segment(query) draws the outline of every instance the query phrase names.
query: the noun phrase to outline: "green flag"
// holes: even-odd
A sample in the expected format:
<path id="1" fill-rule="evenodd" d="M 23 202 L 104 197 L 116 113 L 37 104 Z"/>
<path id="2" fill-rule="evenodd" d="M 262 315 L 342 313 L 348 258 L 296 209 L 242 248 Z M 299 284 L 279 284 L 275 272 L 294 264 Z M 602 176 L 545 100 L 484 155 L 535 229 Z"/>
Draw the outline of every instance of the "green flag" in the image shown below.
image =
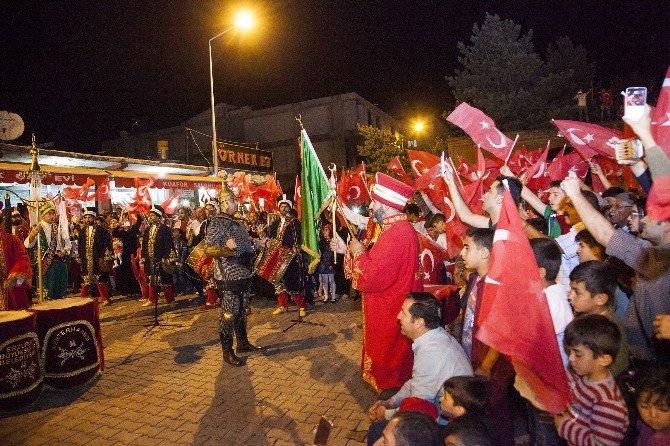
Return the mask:
<path id="1" fill-rule="evenodd" d="M 301 226 L 302 248 L 308 255 L 308 270 L 309 274 L 313 273 L 320 260 L 319 243 L 319 235 L 317 221 L 320 212 L 327 207 L 332 200 L 333 192 L 329 185 L 327 177 L 309 138 L 304 128 L 301 132 L 301 159 L 302 163 L 301 178 Z"/>

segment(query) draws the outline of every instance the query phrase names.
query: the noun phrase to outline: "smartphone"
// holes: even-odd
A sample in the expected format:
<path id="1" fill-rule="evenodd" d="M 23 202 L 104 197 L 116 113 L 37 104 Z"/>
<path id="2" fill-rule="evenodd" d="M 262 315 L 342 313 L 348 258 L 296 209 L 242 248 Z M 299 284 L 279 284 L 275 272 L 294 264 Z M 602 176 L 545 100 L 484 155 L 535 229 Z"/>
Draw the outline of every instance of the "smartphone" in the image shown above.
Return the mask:
<path id="1" fill-rule="evenodd" d="M 644 154 L 644 150 L 642 145 L 639 139 L 624 139 L 615 149 L 615 156 L 617 160 L 630 160 L 637 159 L 641 158 Z"/>
<path id="2" fill-rule="evenodd" d="M 647 100 L 647 87 L 630 87 L 626 89 L 625 100 L 625 109 L 624 116 L 628 119 L 636 121 L 642 117 Z"/>

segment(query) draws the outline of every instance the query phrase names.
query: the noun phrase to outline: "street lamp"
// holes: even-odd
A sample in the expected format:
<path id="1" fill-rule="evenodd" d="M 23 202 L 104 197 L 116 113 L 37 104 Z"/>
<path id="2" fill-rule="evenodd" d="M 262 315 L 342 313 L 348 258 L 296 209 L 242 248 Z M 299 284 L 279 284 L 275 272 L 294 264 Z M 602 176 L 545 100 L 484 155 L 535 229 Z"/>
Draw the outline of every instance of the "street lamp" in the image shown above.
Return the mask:
<path id="1" fill-rule="evenodd" d="M 213 71 L 212 48 L 212 42 L 230 31 L 237 29 L 245 31 L 251 28 L 254 24 L 254 19 L 252 14 L 248 11 L 240 11 L 235 18 L 234 24 L 209 40 L 209 63 L 210 85 L 210 92 L 212 123 L 212 142 L 213 172 L 216 177 L 218 173 L 218 155 L 217 140 L 216 125 L 215 110 L 214 87 Z"/>

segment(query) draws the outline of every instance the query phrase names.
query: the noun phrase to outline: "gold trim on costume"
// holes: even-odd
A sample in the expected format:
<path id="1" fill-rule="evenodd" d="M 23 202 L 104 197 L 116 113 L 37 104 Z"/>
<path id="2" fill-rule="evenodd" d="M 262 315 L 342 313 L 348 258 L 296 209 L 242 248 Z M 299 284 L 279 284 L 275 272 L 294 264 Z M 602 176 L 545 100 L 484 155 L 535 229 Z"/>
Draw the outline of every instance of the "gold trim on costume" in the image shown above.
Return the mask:
<path id="1" fill-rule="evenodd" d="M 0 310 L 6 310 L 8 305 L 7 298 L 5 291 L 7 289 L 5 285 L 8 278 L 8 271 L 4 251 L 4 238 L 0 233 Z"/>

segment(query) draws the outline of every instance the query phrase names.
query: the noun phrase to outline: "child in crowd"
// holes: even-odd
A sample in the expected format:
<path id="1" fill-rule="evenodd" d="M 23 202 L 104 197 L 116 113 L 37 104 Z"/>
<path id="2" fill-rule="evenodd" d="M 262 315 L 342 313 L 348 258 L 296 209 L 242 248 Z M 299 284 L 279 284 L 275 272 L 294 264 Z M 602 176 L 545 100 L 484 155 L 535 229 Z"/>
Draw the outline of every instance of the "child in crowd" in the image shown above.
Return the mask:
<path id="1" fill-rule="evenodd" d="M 573 320 L 565 330 L 565 346 L 569 356 L 570 370 L 569 377 L 571 392 L 571 402 L 566 411 L 554 417 L 555 425 L 561 437 L 565 438 L 569 445 L 580 446 L 588 445 L 617 446 L 623 440 L 628 424 L 628 413 L 621 393 L 609 369 L 619 348 L 621 337 L 620 332 L 616 324 L 603 315 L 587 314 Z"/>
<path id="2" fill-rule="evenodd" d="M 330 224 L 326 224 L 322 227 L 319 244 L 321 255 L 317 270 L 320 281 L 320 292 L 323 296 L 323 302 L 336 302 L 336 297 L 335 274 L 333 263 L 334 261 L 333 252 L 330 247 L 330 242 L 332 238 L 332 227 Z"/>
<path id="3" fill-rule="evenodd" d="M 655 446 L 670 445 L 670 369 L 650 369 L 643 372 L 637 387 L 637 407 L 640 417 L 637 423 L 637 427 L 639 434 L 637 440 L 637 446 Z"/>
<path id="4" fill-rule="evenodd" d="M 484 425 L 471 418 L 465 417 L 461 417 L 456 419 L 445 427 L 444 434 L 444 446 L 493 446 L 495 443 L 490 433 Z"/>
<path id="5" fill-rule="evenodd" d="M 485 383 L 483 378 L 474 376 L 454 376 L 445 381 L 443 385 L 444 393 L 440 399 L 440 412 L 441 417 L 451 422 L 455 419 L 466 416 L 483 420 L 484 410 L 488 401 L 488 396 Z"/>
<path id="6" fill-rule="evenodd" d="M 556 282 L 557 277 L 562 261 L 562 254 L 558 245 L 553 239 L 545 238 L 538 238 L 529 240 L 532 250 L 539 268 L 544 287 L 543 291 L 547 300 L 560 353 L 565 367 L 568 367 L 568 358 L 563 344 L 565 329 L 573 319 L 572 310 L 569 303 L 567 294 L 562 286 Z M 544 446 L 558 446 L 562 441 L 554 425 L 552 416 L 548 413 L 524 380 L 517 374 L 515 380 L 515 387 L 527 402 L 526 406 L 529 432 L 533 444 Z"/>
<path id="7" fill-rule="evenodd" d="M 472 367 L 476 374 L 490 379 L 490 403 L 486 414 L 495 422 L 495 429 L 497 436 L 497 445 L 506 446 L 514 445 L 514 434 L 511 416 L 511 403 L 509 387 L 513 379 L 514 373 L 513 367 L 506 358 L 494 349 L 480 342 L 475 336 L 478 330 L 477 317 L 481 303 L 485 277 L 488 271 L 494 233 L 493 229 L 471 228 L 466 232 L 461 253 L 465 268 L 473 270 L 477 273 L 471 275 L 464 297 L 465 303 L 461 341 L 462 346 L 471 361 Z"/>
<path id="8" fill-rule="evenodd" d="M 623 325 L 614 312 L 614 302 L 617 285 L 616 276 L 613 269 L 607 263 L 599 261 L 587 261 L 578 265 L 570 274 L 571 290 L 569 294 L 570 301 L 577 316 L 588 314 L 597 314 L 605 316 L 615 324 L 619 330 L 621 340 L 618 352 L 614 355 L 610 370 L 613 376 L 617 377 L 628 370 L 629 366 L 628 343 Z"/>

